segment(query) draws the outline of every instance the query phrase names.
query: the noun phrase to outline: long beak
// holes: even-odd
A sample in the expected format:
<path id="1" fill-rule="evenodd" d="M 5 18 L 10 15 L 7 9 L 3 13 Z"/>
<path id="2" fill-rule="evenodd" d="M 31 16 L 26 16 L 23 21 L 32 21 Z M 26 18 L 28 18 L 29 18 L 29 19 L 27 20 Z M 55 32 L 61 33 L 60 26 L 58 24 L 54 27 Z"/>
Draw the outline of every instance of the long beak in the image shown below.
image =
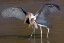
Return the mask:
<path id="1" fill-rule="evenodd" d="M 24 22 L 25 25 L 27 18 L 28 20 L 28 16 L 26 16 Z"/>
<path id="2" fill-rule="evenodd" d="M 25 29 L 29 29 L 31 27 L 31 23 L 30 25 L 29 23 L 28 28 Z"/>
<path id="3" fill-rule="evenodd" d="M 28 27 L 28 29 L 31 27 L 32 23 L 33 22 L 29 21 L 30 23 Z"/>
<path id="4" fill-rule="evenodd" d="M 33 21 L 28 21 L 30 22 L 29 27 L 30 28 L 32 24 Z"/>

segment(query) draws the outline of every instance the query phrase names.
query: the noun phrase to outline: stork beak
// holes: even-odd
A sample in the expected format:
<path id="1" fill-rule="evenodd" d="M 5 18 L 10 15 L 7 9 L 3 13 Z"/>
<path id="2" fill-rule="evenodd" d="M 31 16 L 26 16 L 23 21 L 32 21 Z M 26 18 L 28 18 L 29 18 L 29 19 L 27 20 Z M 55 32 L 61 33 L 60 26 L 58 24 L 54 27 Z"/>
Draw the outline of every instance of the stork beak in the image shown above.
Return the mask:
<path id="1" fill-rule="evenodd" d="M 33 25 L 34 19 L 30 20 L 32 21 L 28 21 L 30 22 L 29 27 L 32 25 Z"/>
<path id="2" fill-rule="evenodd" d="M 29 21 L 30 23 L 28 27 L 28 29 L 33 25 L 32 21 Z"/>
<path id="3" fill-rule="evenodd" d="M 28 20 L 28 16 L 26 16 L 24 22 L 25 25 L 27 18 Z"/>
<path id="4" fill-rule="evenodd" d="M 28 27 L 28 29 L 32 26 L 32 22 L 30 20 L 30 23 Z"/>

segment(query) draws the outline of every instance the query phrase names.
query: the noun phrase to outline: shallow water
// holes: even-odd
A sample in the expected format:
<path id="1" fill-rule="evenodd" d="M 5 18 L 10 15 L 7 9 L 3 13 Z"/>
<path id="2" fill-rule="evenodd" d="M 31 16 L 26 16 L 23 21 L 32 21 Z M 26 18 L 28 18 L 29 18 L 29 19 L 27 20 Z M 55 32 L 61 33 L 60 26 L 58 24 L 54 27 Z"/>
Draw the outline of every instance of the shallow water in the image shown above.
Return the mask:
<path id="1" fill-rule="evenodd" d="M 44 0 L 42 1 L 42 0 L 28 0 L 28 1 L 24 1 L 24 0 L 20 1 L 20 2 L 16 1 L 15 2 L 14 1 L 11 2 L 11 1 L 6 1 L 6 2 L 5 1 L 3 2 L 3 1 L 0 1 L 0 12 L 4 9 L 8 8 L 8 7 L 12 7 L 12 6 L 20 6 L 23 7 L 27 12 L 29 11 L 33 13 L 35 13 L 43 4 L 45 4 L 45 3 L 53 3 L 59 5 L 61 9 L 61 12 L 60 13 L 58 12 L 58 13 L 53 13 L 53 14 L 51 14 L 50 16 L 48 16 L 47 20 L 52 24 L 52 28 L 50 29 L 50 33 L 49 33 L 49 39 L 46 39 L 46 32 L 47 32 L 47 29 L 46 28 L 43 28 L 43 40 L 42 39 L 43 43 L 49 43 L 50 42 L 50 43 L 64 43 L 64 37 L 63 36 L 64 36 L 64 5 L 63 5 L 64 4 L 63 0 L 47 0 L 45 1 Z M 23 21 L 20 20 L 16 18 L 4 18 L 0 15 L 0 43 L 40 43 L 41 41 L 40 41 L 40 30 L 38 29 L 36 30 L 36 38 L 34 39 L 34 38 L 28 39 L 29 38 L 32 31 L 32 29 L 26 29 L 28 25 L 27 24 L 23 24 Z M 1 14 L 1 13 L 0 13 Z"/>

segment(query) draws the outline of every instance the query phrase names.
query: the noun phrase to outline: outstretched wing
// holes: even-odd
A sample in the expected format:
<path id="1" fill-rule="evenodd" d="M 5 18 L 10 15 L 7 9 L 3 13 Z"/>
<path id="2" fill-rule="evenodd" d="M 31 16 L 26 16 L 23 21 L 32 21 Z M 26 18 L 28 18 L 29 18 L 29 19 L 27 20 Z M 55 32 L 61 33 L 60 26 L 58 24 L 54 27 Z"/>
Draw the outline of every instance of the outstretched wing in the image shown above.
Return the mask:
<path id="1" fill-rule="evenodd" d="M 44 5 L 37 11 L 35 15 L 36 15 L 42 18 L 45 18 L 52 13 L 60 11 L 60 9 L 58 5 L 52 4 L 46 4 Z"/>
<path id="2" fill-rule="evenodd" d="M 39 17 L 38 16 L 36 20 L 35 20 L 37 24 L 44 25 L 52 28 L 52 25 L 45 19 Z"/>
<path id="3" fill-rule="evenodd" d="M 36 21 L 38 24 L 45 25 L 51 27 L 53 26 L 46 20 L 46 17 L 52 13 L 60 11 L 60 9 L 58 5 L 52 4 L 45 4 L 45 6 L 44 4 L 42 8 L 39 8 L 41 9 L 37 11 L 35 17 L 36 15 Z"/>
<path id="4" fill-rule="evenodd" d="M 20 7 L 12 7 L 8 8 L 4 10 L 3 10 L 1 15 L 6 18 L 11 17 L 15 17 L 19 19 L 24 20 L 25 16 L 27 13 L 25 10 Z"/>

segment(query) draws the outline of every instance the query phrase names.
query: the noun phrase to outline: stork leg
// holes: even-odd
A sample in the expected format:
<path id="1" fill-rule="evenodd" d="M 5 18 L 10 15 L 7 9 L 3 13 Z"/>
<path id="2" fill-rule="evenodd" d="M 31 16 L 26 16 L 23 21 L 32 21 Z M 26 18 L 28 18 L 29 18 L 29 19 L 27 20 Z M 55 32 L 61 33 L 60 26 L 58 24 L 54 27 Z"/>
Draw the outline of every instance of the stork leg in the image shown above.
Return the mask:
<path id="1" fill-rule="evenodd" d="M 32 27 L 33 31 L 32 29 L 32 33 L 30 37 L 31 39 L 34 33 L 34 38 L 35 36 L 35 29 L 36 28 Z"/>
<path id="2" fill-rule="evenodd" d="M 40 25 L 41 36 L 41 43 L 42 43 L 42 29 Z"/>
<path id="3" fill-rule="evenodd" d="M 35 43 L 35 29 L 33 25 L 32 30 L 33 28 L 32 33 L 30 37 L 31 39 L 34 33 L 34 43 Z"/>
<path id="4" fill-rule="evenodd" d="M 50 29 L 46 27 L 48 31 L 47 32 L 47 37 L 48 39 L 49 30 Z"/>

